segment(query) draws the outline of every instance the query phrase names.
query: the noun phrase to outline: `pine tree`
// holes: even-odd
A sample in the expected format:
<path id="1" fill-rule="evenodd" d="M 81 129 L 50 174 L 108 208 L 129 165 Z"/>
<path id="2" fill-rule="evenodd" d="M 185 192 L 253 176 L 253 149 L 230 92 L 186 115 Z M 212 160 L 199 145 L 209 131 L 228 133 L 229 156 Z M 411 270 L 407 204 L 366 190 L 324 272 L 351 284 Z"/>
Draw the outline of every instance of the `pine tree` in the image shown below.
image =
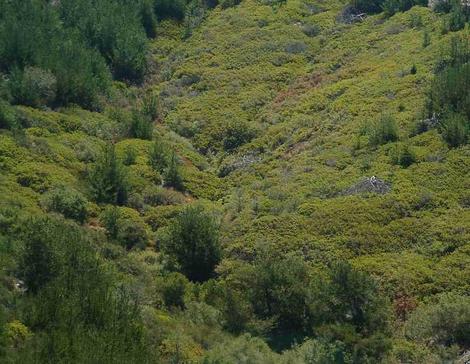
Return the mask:
<path id="1" fill-rule="evenodd" d="M 159 173 L 163 173 L 168 166 L 167 157 L 167 152 L 165 147 L 161 140 L 157 139 L 152 146 L 149 151 L 149 163 L 152 168 Z"/>
<path id="2" fill-rule="evenodd" d="M 184 190 L 183 182 L 182 177 L 179 170 L 178 162 L 176 152 L 175 154 L 174 150 L 171 156 L 169 164 L 164 177 L 165 185 L 165 186 L 172 187 L 176 189 L 181 191 Z"/>
<path id="3" fill-rule="evenodd" d="M 105 148 L 101 156 L 92 168 L 89 174 L 89 182 L 92 193 L 96 202 L 101 203 L 109 203 L 122 205 L 126 202 L 128 189 L 127 184 L 126 177 L 123 166 L 116 156 L 114 145 L 110 144 L 105 147 Z"/>

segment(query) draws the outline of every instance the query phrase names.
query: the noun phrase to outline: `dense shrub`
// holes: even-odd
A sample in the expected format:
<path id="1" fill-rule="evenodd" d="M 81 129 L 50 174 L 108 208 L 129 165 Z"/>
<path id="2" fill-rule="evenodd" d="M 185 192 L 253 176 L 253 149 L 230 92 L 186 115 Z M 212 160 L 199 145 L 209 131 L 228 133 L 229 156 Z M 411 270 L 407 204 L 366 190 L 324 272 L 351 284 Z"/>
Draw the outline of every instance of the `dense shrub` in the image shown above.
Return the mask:
<path id="1" fill-rule="evenodd" d="M 186 0 L 155 0 L 155 10 L 156 14 L 159 19 L 169 18 L 173 18 L 179 20 L 183 20 L 185 13 Z"/>
<path id="2" fill-rule="evenodd" d="M 0 100 L 0 129 L 9 129 L 14 128 L 14 127 L 19 125 L 17 121 L 17 119 L 15 111 L 8 103 L 3 101 L 4 100 Z"/>
<path id="3" fill-rule="evenodd" d="M 20 314 L 25 318 L 23 323 L 34 330 L 34 335 L 19 350 L 20 357 L 31 358 L 31 362 L 98 362 L 102 363 L 135 362 L 151 362 L 148 349 L 145 344 L 143 327 L 137 306 L 123 287 L 119 288 L 114 277 L 97 255 L 87 234 L 76 226 L 56 219 L 43 218 L 28 221 L 22 228 L 19 244 L 23 247 L 17 275 L 23 279 L 27 288 L 27 295 L 24 299 Z"/>
<path id="4" fill-rule="evenodd" d="M 448 293 L 440 296 L 437 302 L 423 305 L 417 308 L 412 314 L 407 324 L 407 335 L 411 338 L 425 341 L 430 344 L 435 345 L 443 345 L 448 346 L 456 344 L 466 348 L 470 343 L 470 297 Z"/>
<path id="5" fill-rule="evenodd" d="M 221 252 L 219 238 L 218 226 L 212 217 L 200 207 L 188 207 L 178 216 L 170 226 L 169 235 L 167 240 L 164 244 L 163 248 L 167 255 L 174 260 L 179 270 L 188 277 L 191 281 L 205 281 L 213 276 L 215 267 L 220 262 Z"/>
<path id="6" fill-rule="evenodd" d="M 100 219 L 107 231 L 107 234 L 110 239 L 128 250 L 135 248 L 140 249 L 144 249 L 147 245 L 149 239 L 146 225 L 136 213 L 132 210 L 127 209 L 121 210 L 116 207 L 108 207 L 102 214 Z"/>
<path id="7" fill-rule="evenodd" d="M 444 139 L 450 147 L 457 147 L 466 143 L 468 139 L 470 123 L 466 117 L 461 114 L 452 113 L 445 116 L 442 122 L 442 134 Z"/>
<path id="8" fill-rule="evenodd" d="M 223 143 L 224 150 L 230 152 L 236 149 L 246 143 L 252 140 L 256 134 L 252 127 L 249 126 L 247 122 L 239 121 L 231 121 L 227 126 L 225 132 Z"/>
<path id="9" fill-rule="evenodd" d="M 178 308 L 183 309 L 185 306 L 185 295 L 188 288 L 189 282 L 187 278 L 183 275 L 177 272 L 167 275 L 158 280 L 158 289 L 161 293 L 164 305 L 168 308 Z"/>
<path id="10" fill-rule="evenodd" d="M 444 26 L 443 31 L 445 32 L 449 31 L 454 32 L 463 29 L 470 18 L 470 11 L 467 6 L 463 6 L 461 0 L 448 1 L 449 10 L 449 14 L 444 19 Z"/>
<path id="11" fill-rule="evenodd" d="M 51 104 L 56 98 L 57 86 L 57 81 L 54 75 L 49 71 L 34 67 L 30 67 L 28 66 L 22 71 L 15 69 L 11 72 L 9 82 L 12 99 L 14 103 L 29 105 L 35 107 Z"/>
<path id="12" fill-rule="evenodd" d="M 43 197 L 42 202 L 43 207 L 48 211 L 56 212 L 61 214 L 67 218 L 73 219 L 81 223 L 85 222 L 87 215 L 87 200 L 82 194 L 75 190 L 67 187 L 60 187 L 46 193 Z"/>
<path id="13" fill-rule="evenodd" d="M 128 193 L 128 187 L 126 174 L 123 166 L 116 156 L 114 145 L 108 144 L 103 150 L 99 158 L 93 166 L 89 169 L 88 178 L 90 188 L 92 195 L 96 202 L 101 203 L 123 204 L 126 202 Z"/>
<path id="14" fill-rule="evenodd" d="M 379 13 L 384 11 L 387 16 L 390 16 L 398 12 L 406 11 L 417 5 L 423 6 L 427 6 L 427 0 L 352 0 L 350 4 L 359 12 L 372 13 Z"/>
<path id="15" fill-rule="evenodd" d="M 128 136 L 132 138 L 137 138 L 147 140 L 151 140 L 153 132 L 153 122 L 151 118 L 144 114 L 136 110 L 134 110 L 132 114 L 131 123 L 130 121 Z"/>
<path id="16" fill-rule="evenodd" d="M 470 100 L 468 86 L 470 82 L 470 43 L 466 37 L 453 37 L 451 43 L 450 53 L 440 61 L 437 73 L 432 83 L 427 102 L 427 110 L 429 117 L 437 115 L 439 122 L 439 128 L 442 133 L 444 138 L 451 147 L 456 147 L 467 142 L 470 125 Z"/>
<path id="17" fill-rule="evenodd" d="M 150 148 L 149 153 L 149 163 L 152 168 L 162 174 L 168 166 L 168 154 L 167 149 L 163 142 L 159 139 L 157 139 Z"/>
<path id="18" fill-rule="evenodd" d="M 395 120 L 391 115 L 384 114 L 376 121 L 370 125 L 369 134 L 369 143 L 373 146 L 377 146 L 396 141 L 398 140 L 398 129 Z"/>
<path id="19" fill-rule="evenodd" d="M 76 103 L 89 108 L 96 108 L 99 103 L 98 96 L 106 93 L 109 88 L 109 74 L 104 61 L 95 50 L 89 48 L 84 42 L 82 37 L 71 29 L 65 28 L 61 22 L 57 13 L 56 8 L 45 2 L 34 0 L 27 0 L 18 2 L 3 2 L 0 26 L 0 69 L 11 74 L 13 93 L 18 102 L 34 103 L 43 101 L 52 102 L 59 104 Z M 56 90 L 56 96 L 53 101 L 53 90 Z M 32 90 L 27 88 L 33 86 Z"/>
<path id="20" fill-rule="evenodd" d="M 173 152 L 169 160 L 167 169 L 165 170 L 164 177 L 164 182 L 165 186 L 174 188 L 177 190 L 182 191 L 184 190 L 183 179 L 180 172 L 179 163 L 178 158 L 175 152 Z"/>

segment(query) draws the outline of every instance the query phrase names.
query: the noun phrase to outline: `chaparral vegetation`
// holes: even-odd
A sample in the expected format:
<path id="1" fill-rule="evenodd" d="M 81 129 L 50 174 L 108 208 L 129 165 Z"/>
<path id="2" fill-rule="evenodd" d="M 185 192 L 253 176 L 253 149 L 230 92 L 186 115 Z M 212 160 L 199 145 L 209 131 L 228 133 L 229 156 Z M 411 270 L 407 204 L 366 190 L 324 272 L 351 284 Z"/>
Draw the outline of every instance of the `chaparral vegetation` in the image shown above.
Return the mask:
<path id="1" fill-rule="evenodd" d="M 137 0 L 0 0 L 0 363 L 58 363 L 269 364 L 466 363 L 470 357 L 470 4 L 460 0 Z"/>

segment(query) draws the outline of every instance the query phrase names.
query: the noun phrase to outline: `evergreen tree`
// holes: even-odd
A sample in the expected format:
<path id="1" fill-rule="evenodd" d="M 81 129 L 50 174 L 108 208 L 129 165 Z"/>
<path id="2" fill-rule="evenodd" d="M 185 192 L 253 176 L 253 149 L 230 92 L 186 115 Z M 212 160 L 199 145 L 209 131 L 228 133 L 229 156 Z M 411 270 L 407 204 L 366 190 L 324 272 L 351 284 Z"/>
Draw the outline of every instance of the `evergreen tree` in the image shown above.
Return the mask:
<path id="1" fill-rule="evenodd" d="M 104 149 L 100 157 L 90 170 L 88 179 L 92 194 L 96 202 L 101 203 L 109 203 L 121 205 L 127 201 L 128 188 L 125 171 L 123 166 L 116 156 L 114 145 L 108 144 Z"/>
<path id="2" fill-rule="evenodd" d="M 178 163 L 178 158 L 175 152 L 173 151 L 167 168 L 165 172 L 164 179 L 165 186 L 172 187 L 176 189 L 181 191 L 184 189 L 182 176 L 181 176 Z"/>
<path id="3" fill-rule="evenodd" d="M 152 168 L 162 174 L 168 166 L 167 156 L 167 152 L 165 146 L 161 140 L 159 138 L 154 142 L 149 151 L 149 163 Z"/>
<path id="4" fill-rule="evenodd" d="M 164 244 L 164 251 L 175 261 L 181 272 L 187 276 L 191 281 L 201 282 L 211 278 L 214 274 L 214 268 L 219 263 L 221 256 L 221 252 L 218 227 L 213 218 L 200 207 L 188 207 L 177 217 L 170 227 L 168 240 Z"/>

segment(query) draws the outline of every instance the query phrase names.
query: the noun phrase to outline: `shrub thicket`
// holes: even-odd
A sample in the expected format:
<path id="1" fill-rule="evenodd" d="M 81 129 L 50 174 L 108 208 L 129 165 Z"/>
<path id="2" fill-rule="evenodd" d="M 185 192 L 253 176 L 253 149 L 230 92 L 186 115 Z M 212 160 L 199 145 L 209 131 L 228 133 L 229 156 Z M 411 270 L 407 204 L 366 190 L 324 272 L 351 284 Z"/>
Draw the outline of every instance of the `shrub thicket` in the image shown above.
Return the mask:
<path id="1" fill-rule="evenodd" d="M 215 267 L 220 262 L 221 252 L 218 233 L 218 226 L 212 217 L 200 207 L 188 207 L 179 215 L 170 227 L 169 236 L 163 247 L 164 251 L 174 260 L 179 270 L 192 281 L 205 281 L 213 276 Z"/>

